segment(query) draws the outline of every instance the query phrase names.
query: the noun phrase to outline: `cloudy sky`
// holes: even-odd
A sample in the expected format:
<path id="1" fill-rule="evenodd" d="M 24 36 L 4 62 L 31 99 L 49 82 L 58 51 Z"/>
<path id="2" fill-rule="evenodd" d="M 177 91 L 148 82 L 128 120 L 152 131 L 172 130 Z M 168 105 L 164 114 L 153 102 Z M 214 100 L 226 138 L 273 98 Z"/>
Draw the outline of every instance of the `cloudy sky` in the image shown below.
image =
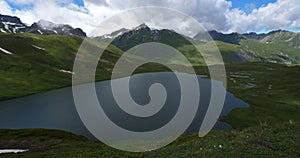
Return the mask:
<path id="1" fill-rule="evenodd" d="M 171 8 L 184 13 L 194 18 L 208 30 L 217 30 L 223 32 L 239 32 L 241 33 L 253 31 L 258 32 L 265 32 L 276 29 L 282 29 L 299 32 L 300 28 L 300 9 L 299 0 L 149 0 L 145 1 L 141 0 L 46 0 L 0 0 L 0 14 L 14 15 L 20 17 L 23 22 L 30 24 L 41 19 L 48 20 L 57 23 L 69 24 L 75 27 L 80 27 L 89 34 L 96 27 L 102 22 L 113 16 L 123 12 L 137 7 L 150 6 L 155 6 Z M 174 17 L 165 17 L 163 22 L 157 23 L 153 23 L 154 27 L 160 28 L 166 26 L 163 24 L 170 24 L 174 21 Z M 138 17 L 132 17 L 125 19 L 128 21 L 134 19 Z M 115 27 L 122 25 L 116 23 Z M 152 16 L 154 20 L 157 17 Z M 136 23 L 131 24 L 136 26 Z"/>

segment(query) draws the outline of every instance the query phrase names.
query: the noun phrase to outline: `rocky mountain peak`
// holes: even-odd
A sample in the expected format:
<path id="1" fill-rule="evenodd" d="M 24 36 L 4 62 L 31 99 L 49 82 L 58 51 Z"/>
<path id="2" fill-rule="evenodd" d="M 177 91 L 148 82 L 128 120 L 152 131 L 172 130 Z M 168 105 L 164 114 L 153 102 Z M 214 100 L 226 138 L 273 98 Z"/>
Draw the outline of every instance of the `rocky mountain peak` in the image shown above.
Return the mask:
<path id="1" fill-rule="evenodd" d="M 210 30 L 212 31 L 208 31 L 208 34 L 212 37 L 207 37 L 207 34 L 201 33 L 197 34 L 194 38 L 195 39 L 203 41 L 215 40 L 222 41 L 226 43 L 235 44 L 239 44 L 240 40 L 244 37 L 243 36 L 237 33 L 224 34 L 215 30 Z"/>
<path id="2" fill-rule="evenodd" d="M 134 30 L 147 29 L 151 29 L 144 23 L 141 24 L 134 29 Z"/>
<path id="3" fill-rule="evenodd" d="M 73 36 L 86 37 L 86 34 L 82 29 L 78 28 L 74 28 L 69 25 L 61 24 L 56 24 L 52 22 L 44 20 L 41 20 L 35 23 L 34 23 L 30 26 L 25 25 L 18 17 L 6 15 L 1 15 L 0 13 L 0 31 L 3 33 L 11 32 L 12 33 L 20 33 L 25 32 L 37 34 L 45 34 L 49 35 L 53 34 L 64 35 Z"/>
<path id="4" fill-rule="evenodd" d="M 20 18 L 14 16 L 2 15 L 0 13 L 0 26 L 1 32 L 5 32 L 3 33 L 10 32 L 15 33 L 19 32 L 23 32 L 27 26 L 23 23 L 22 22 L 20 19 Z"/>
<path id="5" fill-rule="evenodd" d="M 17 24 L 23 24 L 21 20 L 19 20 L 21 19 L 15 16 L 1 15 L 0 13 L 0 18 L 1 22 L 9 22 Z"/>
<path id="6" fill-rule="evenodd" d="M 75 29 L 69 25 L 61 24 L 56 24 L 52 22 L 44 20 L 41 20 L 36 23 L 32 24 L 28 29 L 27 32 L 38 34 L 44 34 L 49 35 L 53 34 L 64 35 L 73 36 L 86 37 L 86 33 L 84 32 L 79 28 L 75 28 Z"/>
<path id="7" fill-rule="evenodd" d="M 36 24 L 40 27 L 46 29 L 52 29 L 66 26 L 68 25 L 56 24 L 55 23 L 45 20 L 39 20 Z"/>

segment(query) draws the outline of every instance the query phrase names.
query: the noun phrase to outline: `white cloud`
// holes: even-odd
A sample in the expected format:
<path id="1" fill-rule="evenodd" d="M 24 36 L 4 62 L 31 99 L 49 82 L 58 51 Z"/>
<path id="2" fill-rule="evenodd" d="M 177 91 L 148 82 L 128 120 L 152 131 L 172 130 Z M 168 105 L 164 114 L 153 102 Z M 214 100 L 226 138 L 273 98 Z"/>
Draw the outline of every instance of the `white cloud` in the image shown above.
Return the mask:
<path id="1" fill-rule="evenodd" d="M 12 10 L 11 12 L 12 8 L 5 2 L 7 1 L 0 1 L 1 11 L 0 9 L 0 14 L 10 14 L 8 15 L 12 14 Z"/>
<path id="2" fill-rule="evenodd" d="M 146 1 L 136 0 L 98 0 L 98 5 L 106 6 L 114 10 L 124 10 L 132 8 L 140 7 L 145 6 L 156 6 L 170 8 L 175 9 L 191 16 L 198 20 L 201 23 L 208 29 L 226 30 L 227 28 L 225 12 L 230 9 L 231 3 L 225 0 L 150 0 Z M 96 3 L 95 0 L 86 0 L 86 2 L 91 2 Z"/>
<path id="3" fill-rule="evenodd" d="M 230 30 L 235 31 L 241 32 L 250 31 L 267 31 L 277 29 L 284 29 L 288 30 L 293 29 L 300 29 L 300 5 L 296 4 L 300 2 L 297 0 L 278 0 L 277 2 L 269 4 L 253 10 L 250 14 L 246 14 L 242 11 L 237 9 L 227 12 L 228 21 L 230 26 Z"/>
<path id="4" fill-rule="evenodd" d="M 258 29 L 265 28 L 268 30 L 272 29 L 276 29 L 280 28 L 285 29 L 291 29 L 292 27 L 291 25 L 294 23 L 299 23 L 300 19 L 300 5 L 298 5 L 299 1 L 297 0 L 279 0 L 275 3 L 273 3 L 266 6 L 253 11 L 252 14 L 253 16 L 257 17 L 257 24 L 256 26 Z M 297 28 L 292 28 L 295 29 Z"/>
<path id="5" fill-rule="evenodd" d="M 227 20 L 227 24 L 229 28 L 226 32 L 240 32 L 255 31 L 251 29 L 254 27 L 255 27 L 255 23 L 256 19 L 254 16 L 250 15 L 248 15 L 244 12 L 238 9 L 234 9 L 232 10 L 227 12 L 226 15 Z"/>
<path id="6" fill-rule="evenodd" d="M 210 30 L 214 29 L 225 32 L 238 32 L 257 31 L 277 29 L 300 29 L 300 5 L 297 5 L 298 1 L 296 0 L 278 0 L 277 2 L 268 4 L 257 9 L 254 9 L 248 14 L 241 10 L 237 9 L 231 9 L 231 2 L 227 0 L 149 0 L 145 1 L 139 0 L 84 0 L 84 6 L 80 7 L 73 3 L 72 0 L 9 0 L 0 0 L 0 4 L 1 8 L 0 13 L 18 16 L 26 23 L 30 24 L 39 20 L 42 19 L 48 20 L 57 23 L 62 23 L 69 24 L 75 27 L 80 27 L 89 34 L 100 22 L 123 11 L 134 8 L 144 6 L 157 6 L 170 8 L 178 10 L 193 17 L 203 25 L 206 29 Z M 116 24 L 111 24 L 111 28 L 103 28 L 113 31 L 113 29 L 123 27 L 132 27 L 142 22 L 142 18 L 152 16 L 152 20 L 146 23 L 153 27 L 163 28 L 175 24 L 171 29 L 179 30 L 187 34 L 191 34 L 198 29 L 190 25 L 189 27 L 190 21 L 181 21 L 173 15 L 162 16 L 146 13 L 140 13 L 136 17 L 130 16 L 131 17 L 123 20 L 132 21 L 130 22 L 122 22 L 119 20 L 115 20 Z M 20 10 L 14 10 L 5 2 L 7 1 L 22 6 L 33 6 Z M 105 33 L 101 31 L 97 33 Z"/>
<path id="7" fill-rule="evenodd" d="M 45 0 L 11 0 L 14 4 L 23 5 L 32 5 L 32 7 L 28 9 L 16 10 L 13 11 L 10 7 L 10 10 L 11 13 L 7 12 L 1 14 L 7 14 L 11 15 L 12 14 L 21 18 L 21 19 L 24 23 L 31 24 L 41 19 L 48 20 L 56 23 L 60 23 L 69 24 L 75 27 L 79 27 L 84 29 L 85 30 L 89 31 L 93 28 L 92 27 L 90 23 L 92 18 L 92 15 L 88 14 L 85 8 L 79 7 L 76 5 L 72 3 L 67 4 L 67 2 L 72 2 L 68 0 L 65 0 L 59 2 L 59 3 L 55 0 L 43 1 Z M 65 3 L 65 5 L 61 5 L 61 3 Z"/>

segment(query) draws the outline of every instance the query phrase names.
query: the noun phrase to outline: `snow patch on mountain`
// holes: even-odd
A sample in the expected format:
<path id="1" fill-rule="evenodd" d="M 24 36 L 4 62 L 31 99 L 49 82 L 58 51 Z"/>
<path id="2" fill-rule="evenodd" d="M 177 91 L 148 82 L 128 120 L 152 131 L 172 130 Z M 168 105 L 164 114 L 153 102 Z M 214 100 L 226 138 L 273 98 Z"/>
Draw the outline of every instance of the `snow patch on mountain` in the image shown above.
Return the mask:
<path id="1" fill-rule="evenodd" d="M 22 24 L 15 23 L 11 22 L 2 22 L 3 24 L 8 26 L 9 25 L 18 26 L 22 26 Z"/>
<path id="2" fill-rule="evenodd" d="M 2 29 L 1 32 L 21 33 L 24 32 L 37 34 L 46 35 L 53 35 L 51 34 L 58 35 L 76 36 L 81 37 L 86 37 L 86 34 L 82 29 L 78 28 L 73 28 L 72 26 L 63 24 L 56 24 L 49 21 L 43 20 L 41 20 L 29 26 L 25 24 L 17 17 L 15 17 L 7 15 L 1 15 L 0 13 L 0 25 Z"/>
<path id="3" fill-rule="evenodd" d="M 38 33 L 43 34 L 45 34 L 40 30 L 38 28 L 37 32 L 38 30 Z"/>
<path id="4" fill-rule="evenodd" d="M 0 152 L 0 154 L 9 153 L 16 153 L 25 152 L 29 150 L 15 149 L 1 149 Z"/>
<path id="5" fill-rule="evenodd" d="M 116 31 L 115 31 L 110 34 L 106 34 L 100 37 L 103 39 L 112 39 L 117 37 L 131 30 L 124 28 L 121 29 Z"/>
<path id="6" fill-rule="evenodd" d="M 74 72 L 66 70 L 61 69 L 60 71 L 59 69 L 59 72 L 68 73 L 69 74 L 73 74 L 71 75 L 76 74 Z"/>
<path id="7" fill-rule="evenodd" d="M 4 25 L 5 29 L 10 31 L 11 32 L 16 33 L 20 30 L 19 29 L 25 28 L 25 26 L 26 25 L 17 23 L 9 22 L 4 22 L 3 20 L 2 24 Z"/>
<path id="8" fill-rule="evenodd" d="M 45 50 L 45 48 L 42 48 L 38 46 L 34 45 L 32 45 L 33 47 L 38 49 L 41 50 Z"/>
<path id="9" fill-rule="evenodd" d="M 0 47 L 0 51 L 4 52 L 5 53 L 10 55 L 14 53 L 12 53 Z"/>

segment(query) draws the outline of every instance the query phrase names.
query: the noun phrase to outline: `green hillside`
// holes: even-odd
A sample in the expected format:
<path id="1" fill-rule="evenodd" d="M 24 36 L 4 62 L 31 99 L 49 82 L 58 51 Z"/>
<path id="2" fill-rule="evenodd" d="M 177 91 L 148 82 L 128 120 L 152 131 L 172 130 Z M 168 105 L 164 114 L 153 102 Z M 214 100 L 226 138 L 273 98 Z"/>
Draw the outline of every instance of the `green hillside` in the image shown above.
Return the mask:
<path id="1" fill-rule="evenodd" d="M 0 47 L 13 54 L 7 54 L 1 51 L 0 52 L 0 83 L 1 81 L 0 90 L 0 99 L 6 99 L 13 98 L 40 92 L 44 91 L 72 85 L 71 84 L 71 80 L 73 64 L 78 49 L 83 39 L 81 38 L 57 35 L 47 35 L 25 34 L 0 34 Z M 116 47 L 110 46 L 103 55 L 103 60 L 116 61 L 123 52 Z M 103 74 L 102 76 L 98 75 L 98 80 L 109 79 L 109 74 L 107 74 L 107 70 L 103 68 L 99 68 L 97 74 Z M 107 68 L 112 67 L 109 63 L 103 63 L 102 66 Z"/>
<path id="2" fill-rule="evenodd" d="M 29 34 L 25 33 L 21 34 L 3 33 L 0 36 L 0 48 L 1 48 L 12 53 L 10 54 L 0 51 L 0 77 L 1 84 L 0 87 L 0 99 L 8 99 L 36 93 L 71 85 L 71 80 L 73 64 L 76 54 L 84 38 L 73 37 L 60 35 L 45 35 Z M 124 52 L 112 45 L 110 45 L 102 56 L 97 70 L 96 77 L 97 80 L 101 80 L 110 79 L 110 74 L 114 64 L 123 53 Z M 194 46 L 190 44 L 185 44 L 183 45 L 178 45 L 178 50 L 184 53 L 188 59 L 192 62 L 194 66 L 199 66 L 204 65 L 204 61 L 200 54 L 195 52 L 196 50 Z M 234 53 L 237 49 L 237 46 L 223 43 L 219 43 L 218 45 L 223 50 L 225 61 L 232 62 L 239 61 L 237 60 L 232 60 Z M 157 71 L 165 69 L 156 65 L 148 65 L 148 68 L 144 68 L 143 70 L 137 70 L 138 72 Z M 97 49 L 104 49 L 100 47 L 103 45 L 95 40 L 87 40 L 91 43 L 91 47 L 97 47 Z M 175 58 L 170 59 L 170 63 L 180 65 L 180 61 Z M 132 60 L 144 60 L 138 57 L 132 57 Z"/>
<path id="3" fill-rule="evenodd" d="M 6 99 L 13 98 L 71 85 L 71 76 L 73 64 L 76 54 L 84 38 L 56 35 L 41 35 L 24 33 L 20 34 L 4 33 L 0 33 L 0 48 L 13 53 L 10 54 L 0 51 L 0 79 L 1 83 L 0 90 L 0 99 Z M 299 64 L 300 54 L 298 48 L 290 47 L 286 48 L 287 46 L 283 44 L 265 44 L 258 40 L 246 39 L 242 39 L 239 45 L 216 41 L 216 44 L 220 51 L 225 63 L 262 62 L 268 62 L 292 65 Z M 196 52 L 196 48 L 191 43 L 181 36 L 174 32 L 162 30 L 161 37 L 157 42 L 164 42 L 176 48 L 186 56 L 193 66 L 205 66 L 205 62 L 200 53 Z M 103 63 L 99 65 L 96 75 L 96 80 L 101 80 L 110 79 L 110 74 L 114 64 L 124 52 L 111 44 L 101 58 Z M 96 40 L 89 40 L 91 46 L 100 49 L 102 44 Z M 142 42 L 138 40 L 135 34 L 126 40 L 133 41 L 132 46 Z M 177 65 L 183 64 L 176 57 L 170 58 L 169 63 Z M 138 70 L 139 72 L 148 71 L 159 71 L 160 67 L 150 66 L 150 68 L 144 68 L 143 71 Z M 206 42 L 198 42 L 200 47 L 206 49 L 210 44 Z M 139 57 L 132 57 L 132 60 L 144 60 Z M 151 41 L 153 35 L 143 37 Z M 208 47 L 207 53 L 211 49 Z M 212 64 L 220 63 L 217 61 Z"/>
<path id="4" fill-rule="evenodd" d="M 78 49 L 83 39 L 74 37 L 51 35 L 21 34 L 0 34 L 0 47 L 14 54 L 0 53 L 0 63 L 1 67 L 0 72 L 0 80 L 2 84 L 0 86 L 0 99 L 9 99 L 23 96 L 68 86 L 71 86 L 72 69 L 75 56 Z M 297 113 L 299 113 L 299 93 L 291 93 L 298 91 L 300 81 L 298 81 L 299 72 L 299 67 L 288 67 L 281 65 L 267 63 L 258 63 L 246 62 L 240 63 L 240 58 L 237 58 L 236 54 L 243 49 L 243 44 L 239 45 L 235 45 L 222 42 L 215 42 L 221 51 L 226 64 L 226 69 L 228 77 L 228 88 L 231 92 L 252 105 L 251 112 L 247 109 L 240 109 L 244 112 L 234 112 L 226 118 L 226 122 L 232 123 L 236 127 L 250 126 L 260 124 L 258 122 L 267 118 L 272 124 L 290 120 L 300 121 Z M 106 50 L 102 57 L 96 73 L 96 80 L 106 80 L 110 79 L 112 69 L 114 64 L 123 53 L 121 50 L 113 46 L 109 46 Z M 166 67 L 155 64 L 146 64 L 134 72 L 138 73 L 164 71 L 169 71 Z M 200 60 L 194 53 L 194 47 L 190 45 L 185 45 L 178 48 L 180 50 L 185 51 L 190 60 Z M 198 74 L 207 74 L 207 68 L 202 65 L 193 65 Z M 252 77 L 246 78 L 237 78 L 231 77 L 232 73 L 243 73 Z M 101 49 L 101 43 L 93 40 L 88 40 L 91 46 Z M 142 58 L 131 56 L 128 60 L 144 60 Z M 173 58 L 174 64 L 179 64 Z M 252 88 L 246 88 L 252 85 L 256 86 Z M 250 40 L 242 42 L 254 42 Z M 268 109 L 273 109 L 269 112 L 268 113 Z M 199 43 L 205 45 L 208 43 Z M 268 89 L 271 84 L 271 89 Z M 254 44 L 261 44 L 256 42 Z"/>
<path id="5" fill-rule="evenodd" d="M 187 157 L 287 157 L 296 158 L 300 156 L 299 143 L 300 137 L 299 128 L 300 130 L 299 124 L 291 122 L 287 122 L 275 126 L 271 126 L 263 123 L 257 126 L 239 130 L 217 131 L 213 131 L 203 138 L 199 138 L 197 134 L 185 134 L 180 137 L 174 142 L 167 146 L 158 150 L 141 153 L 132 153 L 116 150 L 100 142 L 89 141 L 82 137 L 62 131 L 39 129 L 7 130 L 0 130 L 0 145 L 4 146 L 7 148 L 16 148 L 29 149 L 29 152 L 14 154 L 0 154 L 0 157 L 11 157 L 9 158 L 22 157 L 28 158 L 37 157 L 53 158 L 60 157 L 74 157 L 95 158 L 93 157 L 105 158 L 109 157 L 116 158 L 122 157 L 143 158 L 172 157 L 170 158 Z"/>
<path id="6" fill-rule="evenodd" d="M 300 49 L 296 48 L 292 48 L 287 46 L 281 46 L 277 44 L 266 44 L 256 40 L 247 39 L 249 40 L 245 40 L 241 41 L 241 45 L 245 51 L 244 55 L 250 60 L 253 61 L 257 61 L 268 62 L 284 64 L 291 65 L 299 64 L 300 62 Z"/>
<path id="7" fill-rule="evenodd" d="M 227 116 L 219 119 L 232 125 L 235 130 L 223 131 L 212 131 L 207 137 L 199 138 L 194 134 L 186 134 L 170 145 L 157 151 L 135 154 L 118 151 L 98 142 L 89 141 L 82 137 L 60 131 L 56 131 L 40 129 L 8 130 L 0 130 L 0 145 L 6 148 L 28 148 L 31 152 L 16 154 L 5 154 L 0 156 L 17 157 L 95 157 L 100 155 L 106 157 L 117 157 L 121 156 L 134 157 L 155 157 L 159 156 L 168 157 L 194 157 L 229 156 L 246 157 L 250 155 L 260 157 L 270 156 L 295 157 L 299 156 L 299 149 L 298 145 L 299 139 L 300 103 L 299 99 L 300 79 L 300 66 L 295 66 L 298 62 L 298 48 L 272 43 L 266 44 L 261 41 L 250 39 L 242 39 L 239 44 L 232 44 L 221 41 L 216 41 L 226 65 L 228 84 L 228 91 L 250 104 L 250 108 L 235 109 Z M 48 35 L 0 33 L 0 88 L 0 100 L 15 98 L 62 87 L 71 86 L 72 69 L 74 60 L 83 38 L 58 35 Z M 124 52 L 115 46 L 110 45 L 103 54 L 96 73 L 96 80 L 106 80 L 110 79 L 112 69 L 115 63 Z M 193 64 L 195 71 L 199 74 L 209 75 L 203 59 L 196 51 L 195 47 L 189 43 L 173 45 L 186 56 Z M 168 71 L 165 66 L 154 64 L 145 64 L 134 72 L 138 73 Z M 87 39 L 87 43 L 92 47 L 98 49 L 103 49 L 103 43 L 95 40 Z M 128 64 L 135 60 L 145 60 L 139 56 L 130 55 Z M 198 42 L 200 47 L 209 49 L 210 42 Z M 170 59 L 170 63 L 185 67 L 175 58 Z"/>

